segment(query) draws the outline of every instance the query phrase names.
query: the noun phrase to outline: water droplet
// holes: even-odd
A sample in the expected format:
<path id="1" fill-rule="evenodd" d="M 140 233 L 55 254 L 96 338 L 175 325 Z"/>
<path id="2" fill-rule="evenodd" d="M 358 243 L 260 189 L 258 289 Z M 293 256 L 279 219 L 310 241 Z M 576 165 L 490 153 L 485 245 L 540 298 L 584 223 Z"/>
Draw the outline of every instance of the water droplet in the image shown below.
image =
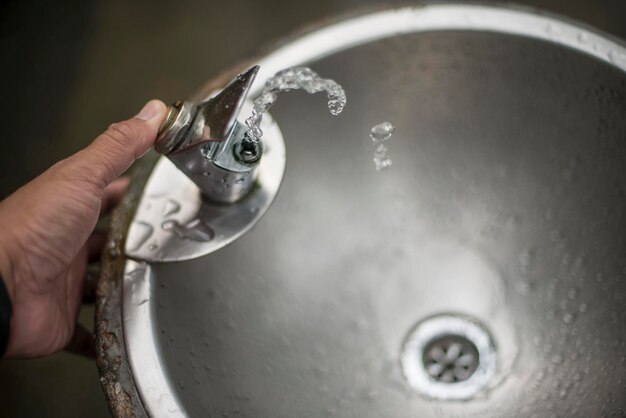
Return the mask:
<path id="1" fill-rule="evenodd" d="M 149 224 L 145 222 L 138 221 L 134 221 L 131 226 L 130 231 L 131 231 L 130 238 L 127 243 L 129 251 L 135 251 L 139 249 L 151 236 L 154 230 L 154 228 Z"/>
<path id="2" fill-rule="evenodd" d="M 588 304 L 586 303 L 581 303 L 579 307 L 579 311 L 582 313 L 583 313 L 587 312 L 588 308 Z"/>
<path id="3" fill-rule="evenodd" d="M 376 170 L 380 171 L 391 166 L 392 162 L 387 156 L 388 149 L 385 143 L 392 135 L 395 130 L 395 126 L 389 122 L 383 122 L 373 127 L 370 132 L 370 137 L 375 146 L 375 149 L 373 161 L 375 165 Z"/>
<path id="4" fill-rule="evenodd" d="M 166 393 L 164 393 L 159 397 L 158 404 L 158 408 L 162 410 L 166 410 L 170 413 L 174 413 L 178 411 L 178 409 L 174 400 L 172 396 Z"/>
<path id="5" fill-rule="evenodd" d="M 200 219 L 196 218 L 184 224 L 181 224 L 174 220 L 168 220 L 162 223 L 162 228 L 173 233 L 183 239 L 187 239 L 199 242 L 207 242 L 213 239 L 214 235 L 214 232 L 212 228 Z"/>
<path id="6" fill-rule="evenodd" d="M 577 290 L 574 288 L 573 288 L 568 291 L 568 297 L 570 300 L 574 300 L 576 298 L 577 294 Z"/>
<path id="7" fill-rule="evenodd" d="M 545 32 L 549 35 L 556 36 L 560 34 L 561 32 L 559 28 L 553 26 L 552 24 L 548 23 L 545 27 Z"/>
<path id="8" fill-rule="evenodd" d="M 610 51 L 608 54 L 608 58 L 611 63 L 617 65 L 621 67 L 626 67 L 626 54 L 623 54 L 617 51 Z"/>
<path id="9" fill-rule="evenodd" d="M 165 203 L 163 211 L 163 216 L 166 217 L 170 216 L 176 213 L 180 210 L 181 207 L 179 203 L 173 200 L 169 199 L 165 202 Z"/>
<path id="10" fill-rule="evenodd" d="M 132 303 L 136 306 L 140 306 L 148 302 L 148 298 L 146 296 L 145 287 L 147 284 L 145 281 L 145 270 L 141 269 L 136 269 L 126 273 L 125 280 L 129 281 L 131 285 L 131 299 Z"/>
<path id="11" fill-rule="evenodd" d="M 563 317 L 563 321 L 565 324 L 569 324 L 573 322 L 574 316 L 572 314 L 568 313 L 566 313 Z"/>
<path id="12" fill-rule="evenodd" d="M 377 142 L 383 142 L 389 139 L 392 135 L 395 129 L 395 126 L 389 122 L 384 122 L 374 126 L 371 130 L 370 135 L 372 141 Z"/>

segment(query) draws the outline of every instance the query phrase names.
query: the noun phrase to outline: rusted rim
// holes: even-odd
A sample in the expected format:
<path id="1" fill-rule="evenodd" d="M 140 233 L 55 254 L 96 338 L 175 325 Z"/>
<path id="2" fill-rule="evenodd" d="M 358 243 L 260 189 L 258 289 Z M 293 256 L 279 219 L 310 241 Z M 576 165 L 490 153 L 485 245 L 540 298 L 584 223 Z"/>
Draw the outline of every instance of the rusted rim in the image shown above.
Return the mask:
<path id="1" fill-rule="evenodd" d="M 122 250 L 128 228 L 142 194 L 143 189 L 158 158 L 157 153 L 150 153 L 135 165 L 130 185 L 122 201 L 112 214 L 111 231 L 101 261 L 101 272 L 96 291 L 96 307 L 95 311 L 96 361 L 102 386 L 111 414 L 115 417 L 148 417 L 134 384 L 124 341 L 121 312 L 122 294 L 122 283 L 125 261 Z"/>

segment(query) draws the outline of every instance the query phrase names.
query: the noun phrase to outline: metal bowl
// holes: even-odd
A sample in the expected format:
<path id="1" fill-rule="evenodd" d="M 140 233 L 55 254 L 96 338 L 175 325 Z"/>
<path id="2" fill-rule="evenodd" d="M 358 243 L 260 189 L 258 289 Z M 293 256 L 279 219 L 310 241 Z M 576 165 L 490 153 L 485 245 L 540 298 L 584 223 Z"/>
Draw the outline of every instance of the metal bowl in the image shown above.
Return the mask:
<path id="1" fill-rule="evenodd" d="M 287 162 L 282 184 L 271 207 L 252 229 L 222 248 L 196 260 L 152 264 L 124 257 L 124 238 L 130 221 L 141 214 L 144 195 L 167 165 L 145 163 L 117 216 L 99 288 L 97 313 L 99 369 L 112 412 L 117 416 L 382 417 L 620 416 L 626 413 L 626 51 L 623 44 L 591 29 L 550 16 L 511 8 L 445 4 L 382 11 L 345 20 L 298 37 L 258 60 L 261 81 L 287 66 L 305 65 L 345 86 L 349 103 L 341 117 L 329 116 L 321 98 L 296 92 L 283 95 L 272 112 L 285 139 Z M 374 168 L 370 128 L 386 120 L 397 127 L 388 144 L 392 166 L 380 172 Z M 205 88 L 199 98 L 224 81 L 224 76 Z"/>

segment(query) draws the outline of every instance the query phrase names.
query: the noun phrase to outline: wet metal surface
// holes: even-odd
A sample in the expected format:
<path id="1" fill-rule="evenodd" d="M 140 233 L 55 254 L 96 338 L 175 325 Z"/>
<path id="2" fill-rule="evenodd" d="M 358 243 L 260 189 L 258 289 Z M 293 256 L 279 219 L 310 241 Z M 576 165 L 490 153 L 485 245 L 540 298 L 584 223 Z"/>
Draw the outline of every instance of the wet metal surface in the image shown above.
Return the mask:
<path id="1" fill-rule="evenodd" d="M 285 137 L 288 164 L 280 192 L 269 211 L 250 232 L 223 249 L 197 260 L 154 265 L 151 278 L 153 319 L 162 360 L 178 400 L 191 415 L 215 414 L 276 417 L 332 415 L 346 417 L 381 416 L 565 416 L 619 415 L 624 412 L 625 335 L 616 331 L 626 319 L 624 267 L 626 212 L 624 135 L 626 131 L 626 75 L 608 55 L 594 56 L 550 42 L 564 33 L 584 51 L 608 51 L 607 44 L 585 45 L 594 35 L 545 24 L 537 29 L 548 39 L 540 40 L 507 34 L 460 30 L 401 35 L 345 50 L 313 62 L 312 69 L 341 83 L 351 97 L 342 118 L 332 118 L 306 95 L 289 94 L 272 111 Z M 453 312 L 475 318 L 487 329 L 497 345 L 497 369 L 487 388 L 465 402 L 428 399 L 414 392 L 402 374 L 400 356 L 407 333 L 426 317 Z M 371 164 L 370 127 L 382 119 L 393 119 L 396 129 L 389 153 L 393 166 L 379 173 Z"/>

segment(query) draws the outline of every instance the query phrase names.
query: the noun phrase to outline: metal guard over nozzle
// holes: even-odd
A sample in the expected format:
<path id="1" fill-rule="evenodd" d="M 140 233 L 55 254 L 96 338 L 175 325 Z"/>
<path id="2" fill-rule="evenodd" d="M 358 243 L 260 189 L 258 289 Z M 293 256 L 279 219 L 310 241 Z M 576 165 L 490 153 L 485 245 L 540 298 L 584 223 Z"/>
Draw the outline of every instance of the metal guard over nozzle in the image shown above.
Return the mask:
<path id="1" fill-rule="evenodd" d="M 155 145 L 155 150 L 166 156 L 198 186 L 205 197 L 220 203 L 233 203 L 245 197 L 252 189 L 255 183 L 258 165 L 262 152 L 261 146 L 251 147 L 246 138 L 247 127 L 236 120 L 260 66 L 255 66 L 240 75 L 217 95 L 202 103 L 198 104 L 183 101 L 179 101 L 169 107 L 168 115 L 160 128 Z"/>

